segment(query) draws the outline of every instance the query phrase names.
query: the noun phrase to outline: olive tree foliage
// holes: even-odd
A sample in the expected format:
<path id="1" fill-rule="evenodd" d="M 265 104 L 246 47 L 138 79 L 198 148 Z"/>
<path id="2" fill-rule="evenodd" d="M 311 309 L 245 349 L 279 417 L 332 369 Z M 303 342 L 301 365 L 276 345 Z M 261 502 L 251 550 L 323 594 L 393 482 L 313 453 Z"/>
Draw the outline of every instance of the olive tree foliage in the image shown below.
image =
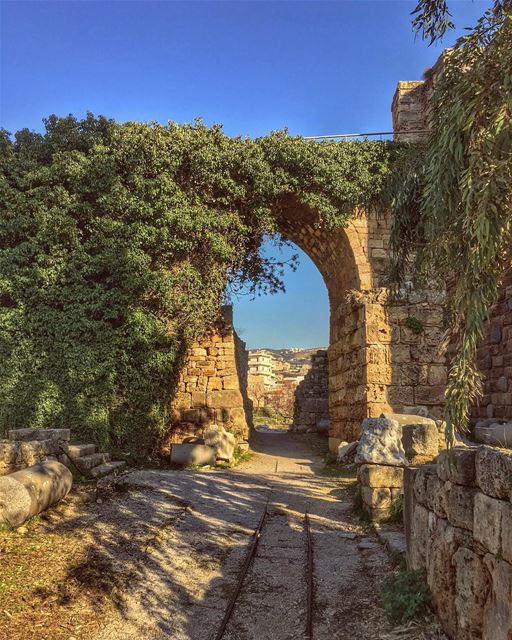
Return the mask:
<path id="1" fill-rule="evenodd" d="M 489 309 L 496 300 L 504 272 L 510 268 L 510 243 L 512 198 L 512 0 L 497 0 L 445 57 L 438 76 L 434 77 L 431 118 L 431 133 L 426 143 L 419 145 L 403 145 L 391 183 L 391 205 L 394 215 L 392 242 L 395 253 L 393 274 L 397 284 L 404 279 L 412 258 L 416 254 L 415 271 L 420 280 L 437 281 L 441 286 L 448 282 L 451 316 L 451 337 L 454 348 L 446 394 L 446 415 L 450 443 L 453 437 L 453 429 L 466 429 L 470 405 L 481 395 L 481 377 L 476 365 L 477 344 L 483 336 Z M 442 0 L 422 0 L 416 8 L 412 27 L 423 37 L 434 43 L 452 26 L 447 3 Z"/>
<path id="2" fill-rule="evenodd" d="M 187 344 L 201 336 L 217 317 L 228 287 L 273 292 L 282 289 L 281 265 L 268 259 L 260 250 L 264 238 L 279 238 L 279 215 L 291 197 L 297 206 L 311 208 L 325 225 L 344 225 L 354 209 L 377 201 L 389 169 L 390 145 L 374 142 L 327 144 L 290 137 L 284 131 L 256 140 L 227 137 L 219 126 L 163 124 L 120 123 L 90 114 L 85 119 L 48 117 L 43 135 L 23 130 L 12 136 L 5 131 L 0 134 L 0 432 L 19 427 L 72 427 L 75 436 L 141 453 L 151 451 L 170 424 L 170 405 Z"/>

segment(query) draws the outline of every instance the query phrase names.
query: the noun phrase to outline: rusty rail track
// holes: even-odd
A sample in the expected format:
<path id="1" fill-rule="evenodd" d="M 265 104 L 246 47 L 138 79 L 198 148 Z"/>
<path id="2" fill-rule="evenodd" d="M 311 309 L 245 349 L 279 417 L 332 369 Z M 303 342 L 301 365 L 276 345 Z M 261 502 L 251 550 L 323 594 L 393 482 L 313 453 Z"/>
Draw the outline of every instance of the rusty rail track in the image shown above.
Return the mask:
<path id="1" fill-rule="evenodd" d="M 248 572 L 257 550 L 266 519 L 271 492 L 270 492 L 257 527 L 253 532 L 251 541 L 235 587 L 230 597 L 222 622 L 216 635 L 214 640 L 222 640 L 230 620 L 239 596 L 241 592 Z M 307 640 L 313 640 L 313 618 L 314 596 L 313 548 L 309 514 L 307 509 L 304 516 L 304 528 L 306 539 L 306 576 L 307 598 L 306 623 L 305 631 Z"/>
<path id="2" fill-rule="evenodd" d="M 312 539 L 310 525 L 310 520 L 308 511 L 306 509 L 304 520 L 306 536 L 306 571 L 307 593 L 306 629 L 306 636 L 307 640 L 313 640 L 313 613 L 314 595 L 313 590 L 314 586 L 313 569 L 313 552 Z"/>

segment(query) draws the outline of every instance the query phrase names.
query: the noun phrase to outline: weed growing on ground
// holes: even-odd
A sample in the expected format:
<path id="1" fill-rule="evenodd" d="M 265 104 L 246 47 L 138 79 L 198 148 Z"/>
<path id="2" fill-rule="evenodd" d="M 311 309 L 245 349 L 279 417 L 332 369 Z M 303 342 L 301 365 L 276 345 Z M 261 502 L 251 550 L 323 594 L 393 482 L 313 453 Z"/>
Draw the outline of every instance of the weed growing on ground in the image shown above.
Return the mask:
<path id="1" fill-rule="evenodd" d="M 399 524 L 403 522 L 403 516 L 404 502 L 403 495 L 401 495 L 392 502 L 390 509 L 390 515 L 386 522 L 393 523 L 397 523 Z"/>
<path id="2" fill-rule="evenodd" d="M 426 582 L 426 576 L 424 571 L 409 571 L 405 570 L 393 574 L 387 577 L 383 584 L 382 591 L 382 600 L 384 609 L 390 621 L 396 624 L 403 623 L 409 620 L 420 617 L 428 613 L 431 600 L 431 594 L 428 586 Z"/>

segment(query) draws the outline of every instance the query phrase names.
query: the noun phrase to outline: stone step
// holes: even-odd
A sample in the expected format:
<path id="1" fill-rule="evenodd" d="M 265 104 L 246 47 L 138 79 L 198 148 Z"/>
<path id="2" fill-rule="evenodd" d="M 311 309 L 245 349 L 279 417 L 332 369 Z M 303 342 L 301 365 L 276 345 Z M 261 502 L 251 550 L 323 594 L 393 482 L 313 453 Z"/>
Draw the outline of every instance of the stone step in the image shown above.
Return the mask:
<path id="1" fill-rule="evenodd" d="M 68 456 L 74 460 L 82 458 L 96 453 L 96 446 L 93 444 L 77 444 L 71 445 L 71 443 L 68 447 Z"/>
<path id="2" fill-rule="evenodd" d="M 99 478 L 115 472 L 120 470 L 126 466 L 126 461 L 109 461 L 104 463 L 97 466 L 90 470 L 90 476 L 94 478 Z"/>
<path id="3" fill-rule="evenodd" d="M 76 463 L 79 469 L 84 472 L 90 472 L 94 468 L 104 463 L 109 462 L 110 458 L 110 454 L 106 453 L 95 453 L 88 455 L 84 456 L 76 460 Z"/>

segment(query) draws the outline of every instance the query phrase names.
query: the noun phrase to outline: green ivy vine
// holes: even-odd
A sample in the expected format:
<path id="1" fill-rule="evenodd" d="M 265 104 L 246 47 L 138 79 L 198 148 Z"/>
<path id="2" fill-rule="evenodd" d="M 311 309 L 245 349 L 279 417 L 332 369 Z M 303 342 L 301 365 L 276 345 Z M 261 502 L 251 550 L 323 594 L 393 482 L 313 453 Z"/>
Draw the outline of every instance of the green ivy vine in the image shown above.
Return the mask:
<path id="1" fill-rule="evenodd" d="M 260 250 L 264 238 L 279 238 L 279 214 L 292 195 L 297 205 L 315 210 L 324 224 L 333 227 L 345 224 L 355 208 L 377 204 L 390 169 L 391 143 L 379 142 L 318 143 L 278 132 L 256 140 L 226 137 L 220 126 L 162 124 L 119 123 L 89 114 L 85 119 L 49 117 L 43 135 L 23 130 L 12 136 L 3 131 L 0 137 L 0 412 L 0 431 L 20 427 L 72 427 L 75 436 L 142 454 L 152 449 L 169 426 L 171 401 L 187 344 L 202 334 L 215 319 L 228 287 L 256 292 L 281 290 L 280 264 L 265 257 Z"/>

